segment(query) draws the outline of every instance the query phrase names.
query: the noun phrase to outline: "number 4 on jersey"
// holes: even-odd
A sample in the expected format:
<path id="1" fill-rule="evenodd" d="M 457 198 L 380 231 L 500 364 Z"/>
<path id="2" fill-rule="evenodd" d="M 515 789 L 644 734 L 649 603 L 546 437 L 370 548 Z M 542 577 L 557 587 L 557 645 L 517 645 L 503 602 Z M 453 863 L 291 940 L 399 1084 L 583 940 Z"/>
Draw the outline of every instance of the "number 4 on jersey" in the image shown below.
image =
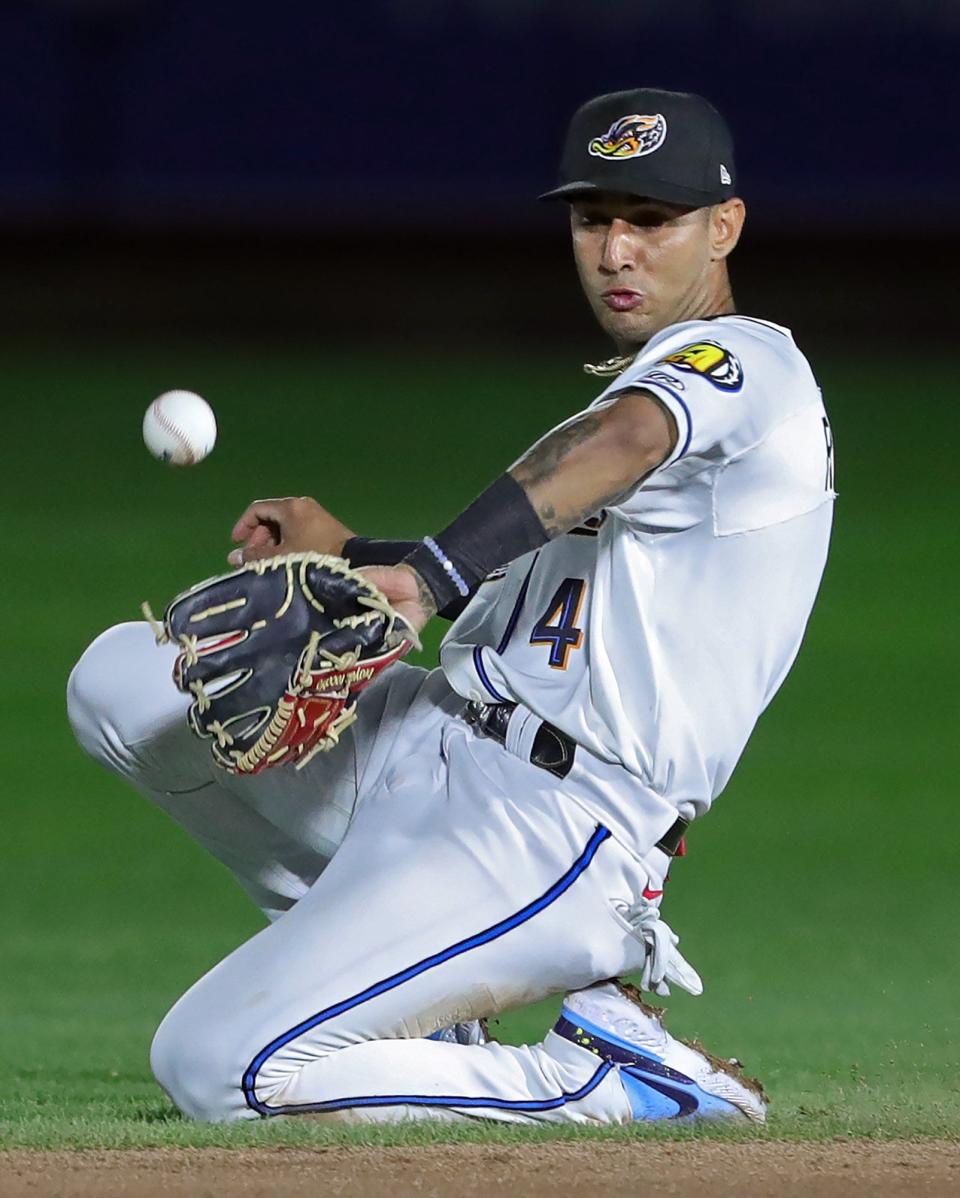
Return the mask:
<path id="1" fill-rule="evenodd" d="M 534 625 L 530 639 L 530 644 L 546 644 L 550 646 L 549 665 L 556 669 L 567 669 L 569 652 L 582 646 L 583 632 L 577 623 L 586 587 L 585 579 L 567 578 L 561 583 L 540 619 Z"/>

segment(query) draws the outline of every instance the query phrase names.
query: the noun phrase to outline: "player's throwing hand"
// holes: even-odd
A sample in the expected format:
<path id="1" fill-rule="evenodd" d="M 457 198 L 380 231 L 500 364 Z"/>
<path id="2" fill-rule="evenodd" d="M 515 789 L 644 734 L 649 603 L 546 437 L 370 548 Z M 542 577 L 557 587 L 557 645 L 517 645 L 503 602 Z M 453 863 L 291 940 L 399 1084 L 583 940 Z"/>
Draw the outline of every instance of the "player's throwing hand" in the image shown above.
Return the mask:
<path id="1" fill-rule="evenodd" d="M 356 535 L 312 498 L 304 496 L 262 500 L 251 503 L 237 521 L 230 538 L 241 546 L 228 553 L 228 562 L 235 566 L 280 554 L 309 551 L 341 557 L 346 540 Z"/>

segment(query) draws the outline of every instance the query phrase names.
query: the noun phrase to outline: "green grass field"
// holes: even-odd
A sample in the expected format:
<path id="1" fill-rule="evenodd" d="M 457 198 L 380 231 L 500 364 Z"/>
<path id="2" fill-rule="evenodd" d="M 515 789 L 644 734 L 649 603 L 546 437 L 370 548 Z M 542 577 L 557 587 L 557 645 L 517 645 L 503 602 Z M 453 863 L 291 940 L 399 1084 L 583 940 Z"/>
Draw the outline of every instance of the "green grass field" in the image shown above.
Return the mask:
<path id="1" fill-rule="evenodd" d="M 251 497 L 311 493 L 362 532 L 411 535 L 441 525 L 542 431 L 591 399 L 591 382 L 553 358 L 397 360 L 245 349 L 63 350 L 58 362 L 12 345 L 5 355 L 7 402 L 2 493 L 8 540 L 2 587 L 4 638 L 0 752 L 3 921 L 0 925 L 0 1146 L 189 1145 L 519 1136 L 501 1128 L 333 1132 L 295 1119 L 213 1129 L 180 1120 L 150 1078 L 146 1055 L 152 1031 L 170 1004 L 196 977 L 259 927 L 259 917 L 229 877 L 158 813 L 80 755 L 65 721 L 63 693 L 69 667 L 95 633 L 221 567 L 230 524 Z M 946 601 L 957 585 L 953 449 L 960 431 L 948 363 L 886 362 L 868 372 L 854 358 L 817 363 L 835 427 L 839 499 L 832 557 L 804 650 L 786 686 L 761 722 L 730 788 L 691 838 L 691 856 L 677 864 L 665 912 L 708 986 L 703 997 L 668 999 L 671 1029 L 745 1060 L 773 1096 L 768 1136 L 954 1136 L 960 1133 L 957 930 L 956 691 L 959 646 Z M 189 472 L 170 471 L 147 458 L 138 427 L 148 399 L 173 385 L 201 390 L 218 410 L 222 438 L 211 461 Z M 505 1039 L 540 1038 L 551 1011 L 538 1008 L 506 1016 L 498 1030 Z M 935 419 L 915 417 L 918 405 L 933 407 Z"/>

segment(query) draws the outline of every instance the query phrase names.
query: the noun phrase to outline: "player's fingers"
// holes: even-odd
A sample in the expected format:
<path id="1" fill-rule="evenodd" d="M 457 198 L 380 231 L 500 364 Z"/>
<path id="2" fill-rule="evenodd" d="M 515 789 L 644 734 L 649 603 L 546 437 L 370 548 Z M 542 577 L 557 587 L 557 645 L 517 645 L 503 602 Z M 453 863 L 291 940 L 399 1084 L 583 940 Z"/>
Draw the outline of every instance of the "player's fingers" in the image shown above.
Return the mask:
<path id="1" fill-rule="evenodd" d="M 253 529 L 248 538 L 245 547 L 247 549 L 260 550 L 278 543 L 275 526 L 260 524 Z"/>
<path id="2" fill-rule="evenodd" d="M 280 524 L 282 517 L 284 500 L 261 500 L 252 502 L 238 519 L 231 533 L 231 539 L 235 542 L 246 541 L 254 529 L 265 523 Z"/>
<path id="3" fill-rule="evenodd" d="M 258 549 L 254 548 L 244 547 L 232 550 L 227 556 L 228 563 L 234 567 L 238 567 L 250 562 L 275 556 L 278 551 L 278 547 L 272 544 Z"/>
<path id="4" fill-rule="evenodd" d="M 272 556 L 279 552 L 282 542 L 271 528 L 265 525 L 260 525 L 253 531 L 242 549 L 243 556 L 245 561 L 250 561 Z"/>
<path id="5" fill-rule="evenodd" d="M 231 538 L 234 542 L 245 541 L 252 529 L 257 526 L 259 522 L 253 513 L 251 505 L 237 520 L 231 532 Z"/>
<path id="6" fill-rule="evenodd" d="M 282 542 L 278 542 L 272 529 L 267 525 L 257 525 L 251 532 L 244 545 L 229 552 L 227 560 L 231 565 L 238 566 L 244 563 L 272 556 L 279 552 Z"/>

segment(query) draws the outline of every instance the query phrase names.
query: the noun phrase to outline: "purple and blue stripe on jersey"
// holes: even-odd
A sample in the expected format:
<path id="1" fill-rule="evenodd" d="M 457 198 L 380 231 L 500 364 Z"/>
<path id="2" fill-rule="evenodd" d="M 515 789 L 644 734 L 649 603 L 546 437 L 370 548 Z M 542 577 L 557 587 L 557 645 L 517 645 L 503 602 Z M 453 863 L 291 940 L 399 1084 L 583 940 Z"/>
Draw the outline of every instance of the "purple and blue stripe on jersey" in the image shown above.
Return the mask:
<path id="1" fill-rule="evenodd" d="M 505 650 L 517 626 L 527 594 L 531 577 L 539 555 L 539 552 L 534 558 L 520 588 L 512 610 L 500 641 L 495 650 L 499 654 Z M 473 647 L 472 655 L 475 670 L 481 682 L 493 699 L 499 702 L 510 702 L 509 698 L 500 693 L 490 678 L 483 659 L 483 645 Z"/>
<path id="2" fill-rule="evenodd" d="M 658 379 L 641 378 L 631 384 L 631 388 L 640 388 L 647 387 L 654 391 L 658 389 L 669 394 L 682 410 L 685 416 L 686 428 L 685 434 L 680 451 L 676 455 L 673 460 L 678 460 L 684 456 L 688 450 L 692 439 L 693 426 L 691 413 L 689 407 L 678 391 Z"/>
<path id="3" fill-rule="evenodd" d="M 473 649 L 473 657 L 474 667 L 481 682 L 493 698 L 499 702 L 509 702 L 508 698 L 500 693 L 491 681 L 483 661 L 482 652 L 483 646 L 475 646 Z"/>

